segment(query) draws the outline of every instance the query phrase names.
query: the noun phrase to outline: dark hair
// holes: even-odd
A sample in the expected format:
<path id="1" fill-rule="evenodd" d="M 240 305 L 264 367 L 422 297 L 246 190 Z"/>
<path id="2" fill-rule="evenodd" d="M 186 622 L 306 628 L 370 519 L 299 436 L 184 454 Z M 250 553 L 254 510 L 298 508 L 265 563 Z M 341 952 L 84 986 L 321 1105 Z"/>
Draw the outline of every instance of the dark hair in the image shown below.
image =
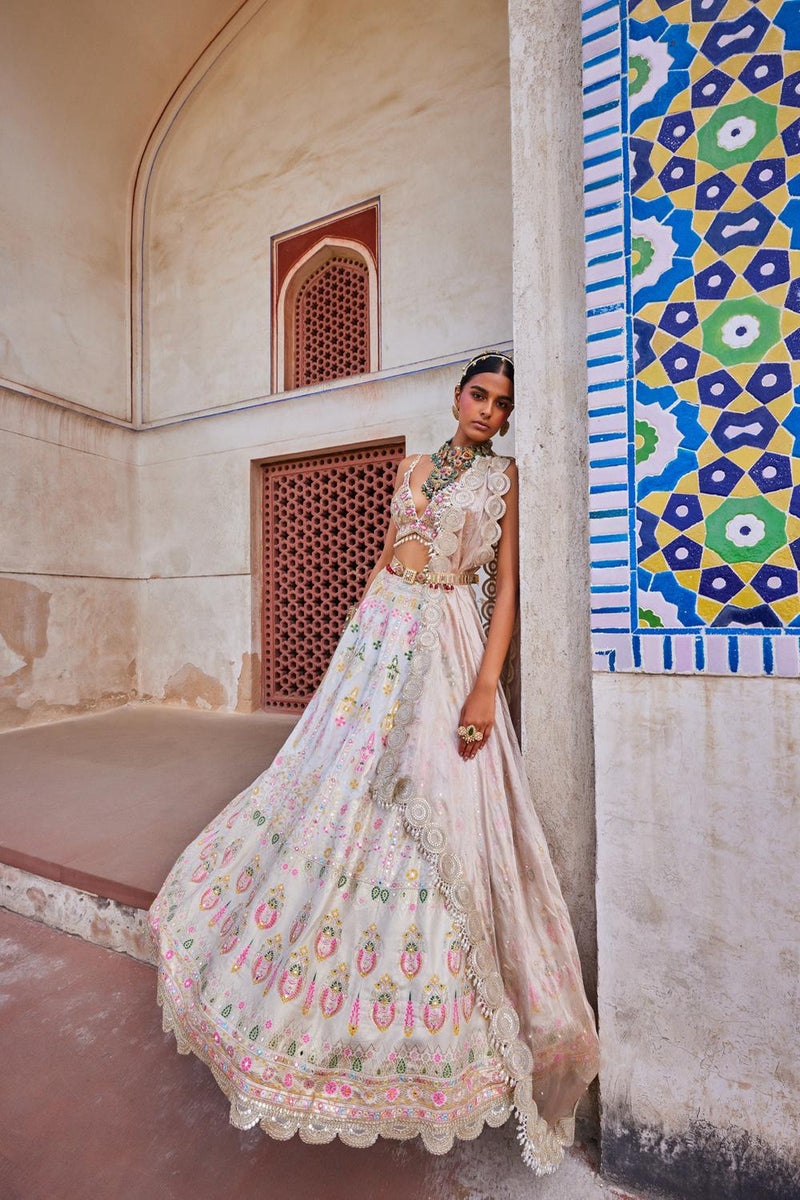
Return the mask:
<path id="1" fill-rule="evenodd" d="M 514 378 L 514 366 L 513 361 L 503 354 L 493 353 L 485 353 L 475 357 L 465 367 L 459 380 L 459 386 L 463 387 L 466 382 L 475 375 L 486 372 L 503 374 L 513 382 Z"/>

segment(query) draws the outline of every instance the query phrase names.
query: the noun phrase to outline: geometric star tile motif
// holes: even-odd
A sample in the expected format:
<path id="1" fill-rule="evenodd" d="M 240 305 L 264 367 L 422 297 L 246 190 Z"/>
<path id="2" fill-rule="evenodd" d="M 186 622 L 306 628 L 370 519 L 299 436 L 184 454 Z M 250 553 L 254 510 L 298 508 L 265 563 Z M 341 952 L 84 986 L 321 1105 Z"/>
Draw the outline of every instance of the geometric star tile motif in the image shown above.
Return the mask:
<path id="1" fill-rule="evenodd" d="M 592 641 L 596 668 L 608 670 L 800 675 L 800 0 L 582 0 L 583 97 Z"/>
<path id="2" fill-rule="evenodd" d="M 642 349 L 631 375 L 631 457 L 635 465 L 636 537 L 630 628 L 643 631 L 744 629 L 778 633 L 800 620 L 800 226 L 800 52 L 786 48 L 784 0 L 716 0 L 704 6 L 633 0 L 628 5 L 630 184 L 630 296 Z"/>

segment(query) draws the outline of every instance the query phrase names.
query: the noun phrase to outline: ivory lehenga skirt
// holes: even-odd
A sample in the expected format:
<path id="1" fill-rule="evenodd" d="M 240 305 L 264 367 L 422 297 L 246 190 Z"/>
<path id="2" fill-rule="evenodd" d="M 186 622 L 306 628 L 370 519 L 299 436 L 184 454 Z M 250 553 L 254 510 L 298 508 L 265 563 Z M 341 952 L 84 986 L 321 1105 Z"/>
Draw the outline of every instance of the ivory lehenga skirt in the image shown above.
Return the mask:
<path id="1" fill-rule="evenodd" d="M 181 1052 L 199 1055 L 230 1100 L 230 1121 L 243 1130 L 258 1124 L 271 1136 L 368 1146 L 378 1137 L 420 1137 L 437 1154 L 516 1113 L 523 1158 L 537 1174 L 554 1170 L 572 1139 L 575 1105 L 597 1071 L 597 1039 L 569 918 L 535 811 L 505 696 L 498 690 L 496 724 L 485 747 L 469 762 L 457 755 L 457 719 L 481 662 L 486 639 L 472 588 L 432 589 L 382 570 L 347 627 L 316 692 L 272 764 L 206 826 L 176 860 L 148 914 L 158 953 L 158 999 Z"/>

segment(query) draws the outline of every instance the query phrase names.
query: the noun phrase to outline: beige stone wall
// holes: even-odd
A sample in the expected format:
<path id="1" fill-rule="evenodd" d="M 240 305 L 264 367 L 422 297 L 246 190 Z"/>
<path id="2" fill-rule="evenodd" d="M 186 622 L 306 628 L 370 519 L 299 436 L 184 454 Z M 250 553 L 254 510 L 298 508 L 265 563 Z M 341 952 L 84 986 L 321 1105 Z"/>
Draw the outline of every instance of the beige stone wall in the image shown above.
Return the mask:
<path id="1" fill-rule="evenodd" d="M 252 489 L 256 463 L 263 459 L 403 435 L 409 452 L 428 451 L 453 433 L 450 408 L 458 367 L 444 367 L 361 384 L 344 384 L 245 410 L 133 433 L 5 391 L 0 393 L 0 509 L 14 516 L 3 523 L 0 551 L 0 729 L 62 717 L 133 700 L 230 711 L 251 711 L 259 704 L 259 600 L 253 546 L 260 536 L 260 509 Z M 513 455 L 512 433 L 497 446 Z"/>
<path id="2" fill-rule="evenodd" d="M 449 409 L 456 369 L 413 370 L 510 337 L 510 227 L 507 44 L 502 3 L 463 10 L 452 0 L 432 8 L 417 0 L 379 17 L 365 0 L 299 6 L 284 0 L 245 4 L 229 34 L 206 50 L 236 4 L 204 0 L 110 15 L 96 47 L 91 36 L 96 13 L 80 1 L 50 18 L 12 2 L 4 50 L 5 121 L 0 148 L 15 166 L 0 190 L 8 237 L 0 311 L 0 375 L 17 385 L 3 393 L 0 445 L 3 511 L 10 513 L 0 548 L 0 685 L 4 726 L 44 720 L 132 698 L 248 711 L 257 693 L 258 622 L 251 571 L 253 459 L 406 433 L 410 448 L 428 449 L 452 433 Z M 151 416 L 164 420 L 269 393 L 269 241 L 272 234 L 371 195 L 382 196 L 382 335 L 383 377 L 367 385 L 302 395 L 135 435 L 22 395 L 25 390 L 122 421 L 130 417 L 130 236 L 136 167 L 164 105 L 184 72 L 203 51 L 194 88 L 160 148 L 145 186 L 145 376 Z"/>
<path id="3" fill-rule="evenodd" d="M 583 294 L 581 104 L 576 82 L 580 71 L 580 13 L 577 6 L 531 0 L 514 0 L 509 5 L 511 62 L 512 189 L 514 232 L 513 280 L 516 414 L 520 493 L 522 741 L 532 789 L 571 912 L 589 994 L 594 997 L 596 977 L 595 849 L 589 603 L 585 325 Z"/>
<path id="4" fill-rule="evenodd" d="M 0 389 L 0 633 L 0 729 L 121 704 L 136 694 L 139 553 L 134 433 Z"/>
<path id="5" fill-rule="evenodd" d="M 202 77 L 178 111 L 157 154 L 148 183 L 144 227 L 144 414 L 151 420 L 232 404 L 270 393 L 270 237 L 379 194 L 381 200 L 381 361 L 384 368 L 426 361 L 511 339 L 508 51 L 505 6 L 498 0 L 479 5 L 417 0 L 378 8 L 368 0 L 313 4 L 270 0 L 251 19 Z"/>
<path id="6" fill-rule="evenodd" d="M 388 379 L 293 396 L 263 406 L 150 430 L 140 435 L 142 450 L 140 470 L 142 563 L 142 594 L 139 687 L 142 699 L 208 708 L 249 710 L 258 706 L 258 593 L 252 577 L 252 540 L 259 537 L 259 511 L 251 493 L 253 463 L 269 458 L 403 436 L 409 453 L 433 449 L 453 433 L 452 392 L 459 370 L 451 366 L 406 374 Z M 498 449 L 514 454 L 512 433 L 497 441 Z"/>
<path id="7" fill-rule="evenodd" d="M 3 164 L 0 203 L 2 231 L 2 288 L 0 292 L 0 380 L 62 399 L 65 403 L 126 419 L 130 411 L 129 313 L 130 209 L 136 167 L 150 131 L 180 78 L 239 4 L 239 0 L 137 0 L 137 4 L 98 5 L 91 0 L 52 4 L 4 0 L 0 60 L 0 160 Z"/>
<path id="8" fill-rule="evenodd" d="M 800 794 L 800 685 L 793 680 L 598 674 L 594 680 L 597 771 L 599 973 L 604 1066 L 601 1079 L 606 1165 L 620 1177 L 653 1185 L 686 1186 L 685 1194 L 718 1195 L 796 1196 L 800 1082 L 796 1035 L 800 1017 L 800 915 L 796 882 L 800 840 L 797 799 Z M 711 1190 L 730 1186 L 740 1172 L 743 1191 Z"/>

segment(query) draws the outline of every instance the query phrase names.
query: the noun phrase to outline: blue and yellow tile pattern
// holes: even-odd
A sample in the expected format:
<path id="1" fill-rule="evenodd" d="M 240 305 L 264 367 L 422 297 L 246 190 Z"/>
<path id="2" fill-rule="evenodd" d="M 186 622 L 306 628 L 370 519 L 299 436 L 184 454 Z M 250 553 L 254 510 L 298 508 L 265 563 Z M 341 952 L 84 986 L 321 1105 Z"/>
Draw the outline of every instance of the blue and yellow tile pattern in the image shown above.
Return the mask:
<path id="1" fill-rule="evenodd" d="M 632 0 L 626 8 L 615 2 L 584 5 L 587 247 L 594 623 L 598 665 L 618 669 L 797 673 L 800 628 L 800 3 L 794 0 Z M 626 518 L 625 540 L 602 540 L 604 525 L 618 529 L 620 514 Z M 605 439 L 593 432 L 599 416 L 606 419 Z M 597 405 L 596 392 L 614 403 Z"/>

